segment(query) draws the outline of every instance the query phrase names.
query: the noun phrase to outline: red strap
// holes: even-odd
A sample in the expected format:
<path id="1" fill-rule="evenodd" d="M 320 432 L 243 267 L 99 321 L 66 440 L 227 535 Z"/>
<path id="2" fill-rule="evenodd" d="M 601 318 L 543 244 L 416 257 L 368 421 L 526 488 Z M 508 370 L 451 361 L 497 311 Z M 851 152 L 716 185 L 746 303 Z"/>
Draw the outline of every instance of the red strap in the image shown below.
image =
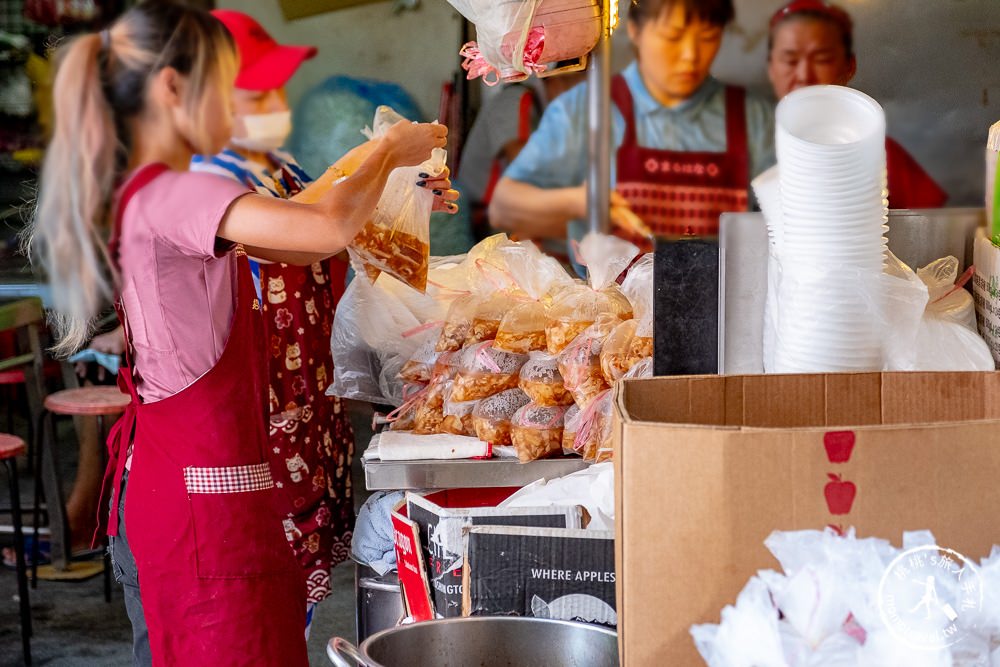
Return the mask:
<path id="1" fill-rule="evenodd" d="M 152 163 L 139 168 L 125 184 L 118 196 L 113 208 L 114 212 L 112 231 L 108 246 L 111 259 L 116 269 L 120 266 L 119 259 L 119 252 L 121 227 L 124 211 L 132 197 L 140 190 L 161 174 L 170 169 L 167 165 L 162 163 Z"/>
<path id="2" fill-rule="evenodd" d="M 526 89 L 519 100 L 518 122 L 517 139 L 522 143 L 526 143 L 529 139 L 532 131 L 531 124 L 532 111 L 536 108 L 536 99 L 534 93 L 531 89 Z M 482 200 L 482 206 L 488 206 L 492 199 L 493 194 L 502 174 L 502 170 L 499 157 L 495 156 L 491 163 L 490 172 Z"/>
<path id="3" fill-rule="evenodd" d="M 523 143 L 529 140 L 531 133 L 531 118 L 536 102 L 534 94 L 531 89 L 526 89 L 520 98 L 519 109 L 519 120 L 517 137 L 519 141 Z"/>
<path id="4" fill-rule="evenodd" d="M 100 535 L 105 532 L 111 536 L 117 536 L 119 494 L 128 451 L 122 451 L 131 443 L 135 428 L 136 410 L 139 400 L 135 385 L 131 335 L 126 316 L 119 300 L 114 304 L 125 336 L 125 365 L 119 369 L 118 384 L 121 391 L 130 394 L 132 400 L 121 417 L 110 430 L 107 441 L 108 461 L 101 489 L 101 499 L 98 505 L 98 521 L 92 541 L 92 547 L 99 542 Z M 116 268 L 120 266 L 119 251 L 123 214 L 132 197 L 158 176 L 170 169 L 166 164 L 154 163 L 139 168 L 122 188 L 114 204 L 112 235 L 109 241 L 109 254 Z M 110 516 L 105 510 L 110 500 L 111 507 Z"/>
<path id="5" fill-rule="evenodd" d="M 611 88 L 611 96 L 612 100 L 624 117 L 625 128 L 624 136 L 621 147 L 632 147 L 636 145 L 635 116 L 633 98 L 623 75 L 619 74 L 612 77 Z"/>
<path id="6" fill-rule="evenodd" d="M 746 94 L 744 88 L 733 86 L 726 86 L 726 106 L 725 110 L 727 139 L 726 150 L 736 169 L 734 176 L 738 177 L 738 182 L 749 187 L 750 176 L 745 101 Z"/>

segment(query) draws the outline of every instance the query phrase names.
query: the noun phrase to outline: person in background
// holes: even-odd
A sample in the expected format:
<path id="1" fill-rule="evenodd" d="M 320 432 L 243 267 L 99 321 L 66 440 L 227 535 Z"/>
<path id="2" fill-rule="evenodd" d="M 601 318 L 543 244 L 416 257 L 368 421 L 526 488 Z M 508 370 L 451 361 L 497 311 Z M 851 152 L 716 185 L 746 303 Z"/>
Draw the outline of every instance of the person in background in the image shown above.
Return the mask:
<path id="1" fill-rule="evenodd" d="M 447 129 L 439 125 L 400 123 L 389 129 L 350 176 L 340 180 L 335 168 L 291 201 L 250 192 L 244 185 L 188 169 L 195 153 L 219 153 L 233 135 L 231 97 L 238 59 L 230 32 L 210 14 L 170 0 L 154 0 L 133 6 L 104 31 L 77 36 L 60 49 L 54 88 L 55 127 L 42 170 L 37 208 L 26 236 L 27 251 L 49 278 L 56 355 L 69 355 L 85 344 L 99 311 L 114 298 L 125 332 L 127 365 L 118 378 L 133 400 L 109 437 L 110 544 L 116 576 L 125 585 L 125 602 L 133 628 L 133 651 L 136 664 L 220 665 L 238 663 L 300 667 L 308 666 L 304 576 L 282 531 L 278 487 L 269 467 L 266 340 L 246 257 L 308 265 L 343 251 L 369 219 L 394 168 L 420 164 L 446 143 Z M 455 198 L 447 180 L 441 183 L 442 198 Z"/>
<path id="2" fill-rule="evenodd" d="M 775 12 L 770 22 L 768 54 L 768 75 L 778 101 L 794 90 L 811 85 L 848 85 L 856 73 L 857 65 L 853 44 L 853 21 L 845 10 L 823 0 L 794 0 Z M 905 149 L 896 141 L 887 137 L 886 143 L 889 201 L 889 208 L 940 208 L 946 203 L 947 194 Z"/>
<path id="3" fill-rule="evenodd" d="M 483 104 L 467 136 L 460 161 L 460 173 L 456 178 L 472 216 L 474 228 L 479 238 L 486 236 L 490 227 L 487 210 L 498 182 L 504 170 L 518 155 L 537 126 L 545 107 L 560 95 L 582 81 L 586 73 L 581 71 L 505 85 Z M 557 69 L 568 63 L 556 63 Z"/>
<path id="4" fill-rule="evenodd" d="M 333 379 L 330 337 L 335 308 L 331 288 L 336 281 L 343 285 L 347 264 L 335 257 L 305 267 L 281 263 L 260 265 L 262 310 L 269 362 L 270 438 L 271 469 L 282 490 L 285 533 L 307 578 L 307 623 L 311 623 L 316 605 L 330 594 L 330 569 L 349 557 L 354 515 L 350 473 L 355 439 L 342 400 L 324 393 Z M 215 156 L 195 156 L 191 170 L 216 173 L 234 180 L 259 193 L 286 199 L 300 193 L 313 181 L 292 156 L 280 150 L 291 130 L 291 115 L 284 87 L 302 63 L 317 54 L 315 47 L 279 45 L 255 19 L 242 12 L 217 9 L 211 13 L 225 25 L 235 40 L 240 61 L 233 97 L 235 115 L 230 146 Z"/>
<path id="5" fill-rule="evenodd" d="M 717 235 L 720 212 L 747 210 L 750 179 L 774 163 L 772 105 L 712 78 L 709 73 L 726 27 L 735 16 L 731 0 L 634 0 L 626 24 L 637 58 L 612 83 L 612 177 L 616 192 L 612 193 L 611 221 L 621 229 L 635 229 L 627 214 L 630 208 L 658 237 L 675 238 L 688 234 Z M 490 219 L 503 229 L 534 238 L 581 238 L 586 210 L 587 131 L 586 84 L 573 88 L 549 105 L 537 130 L 498 183 L 490 209 Z"/>

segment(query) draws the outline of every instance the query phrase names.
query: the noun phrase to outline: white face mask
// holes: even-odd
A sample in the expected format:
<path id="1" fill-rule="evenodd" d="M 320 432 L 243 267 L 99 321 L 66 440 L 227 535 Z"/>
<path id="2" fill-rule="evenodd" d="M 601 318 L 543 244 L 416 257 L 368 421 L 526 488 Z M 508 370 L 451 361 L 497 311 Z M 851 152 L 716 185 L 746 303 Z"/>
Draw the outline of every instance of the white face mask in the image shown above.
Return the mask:
<path id="1" fill-rule="evenodd" d="M 233 137 L 230 142 L 238 147 L 257 152 L 269 152 L 281 148 L 291 131 L 291 111 L 282 111 L 266 114 L 256 114 L 243 116 L 243 122 L 248 136 L 239 138 Z"/>

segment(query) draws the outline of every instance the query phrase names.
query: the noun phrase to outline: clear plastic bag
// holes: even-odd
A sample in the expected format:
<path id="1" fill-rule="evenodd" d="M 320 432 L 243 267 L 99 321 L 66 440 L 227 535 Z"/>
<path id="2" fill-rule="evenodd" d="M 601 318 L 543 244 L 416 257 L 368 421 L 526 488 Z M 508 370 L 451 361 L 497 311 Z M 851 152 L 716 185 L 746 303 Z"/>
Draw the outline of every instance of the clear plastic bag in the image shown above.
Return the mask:
<path id="1" fill-rule="evenodd" d="M 434 373 L 434 369 L 439 353 L 435 351 L 435 345 L 440 334 L 440 325 L 420 330 L 412 336 L 419 336 L 421 341 L 415 352 L 400 370 L 399 377 L 404 383 L 429 383 Z"/>
<path id="2" fill-rule="evenodd" d="M 511 420 L 515 412 L 530 402 L 529 397 L 519 389 L 510 389 L 480 401 L 473 410 L 473 421 L 477 437 L 482 441 L 490 443 L 496 446 L 505 446 L 511 444 Z"/>
<path id="3" fill-rule="evenodd" d="M 495 349 L 491 340 L 465 348 L 462 352 L 460 369 L 453 386 L 453 401 L 464 402 L 484 399 L 495 394 L 517 387 L 521 368 L 528 359 L 527 355 L 514 354 Z"/>
<path id="4" fill-rule="evenodd" d="M 602 346 L 600 357 L 602 371 L 605 379 L 609 385 L 621 379 L 630 370 L 641 361 L 652 356 L 653 352 L 653 337 L 638 336 L 639 320 L 633 319 L 620 323 L 607 338 Z"/>
<path id="5" fill-rule="evenodd" d="M 532 242 L 521 242 L 498 250 L 495 259 L 502 263 L 501 273 L 510 281 L 510 288 L 518 294 L 517 303 L 504 315 L 496 336 L 496 347 L 512 352 L 525 353 L 546 349 L 546 329 L 547 309 L 554 295 L 573 284 L 573 280 L 558 261 L 542 253 Z"/>
<path id="6" fill-rule="evenodd" d="M 519 460 L 524 463 L 549 457 L 562 452 L 563 421 L 566 407 L 547 407 L 529 403 L 518 410 L 511 419 L 511 439 Z"/>
<path id="7" fill-rule="evenodd" d="M 436 176 L 443 172 L 447 155 L 443 149 L 434 149 L 429 160 L 418 166 L 396 168 L 389 176 L 373 217 L 349 245 L 348 250 L 356 264 L 364 267 L 370 279 L 374 274 L 372 269 L 390 274 L 420 292 L 426 291 L 429 264 L 430 216 L 433 205 L 433 193 L 416 185 L 420 172 Z M 376 111 L 370 138 L 381 138 L 395 123 L 407 120 L 388 107 L 380 106 Z"/>
<path id="8" fill-rule="evenodd" d="M 493 293 L 478 303 L 464 343 L 465 346 L 475 345 L 487 341 L 494 341 L 497 335 L 504 316 L 520 302 L 520 295 L 512 290 Z"/>
<path id="9" fill-rule="evenodd" d="M 452 392 L 450 391 L 445 398 L 443 411 L 445 416 L 441 426 L 442 432 L 475 437 L 476 435 L 473 413 L 479 401 L 457 402 L 452 399 Z"/>
<path id="10" fill-rule="evenodd" d="M 601 367 L 601 353 L 605 340 L 619 323 L 619 318 L 605 314 L 579 335 L 558 357 L 558 367 L 566 387 L 579 407 L 583 408 L 597 395 L 609 388 Z"/>
<path id="11" fill-rule="evenodd" d="M 578 285 L 570 286 L 558 293 L 549 312 L 546 326 L 547 348 L 550 354 L 559 354 L 602 315 L 608 315 L 621 320 L 631 319 L 634 315 L 632 305 L 615 282 L 620 274 L 625 271 L 640 251 L 632 244 L 612 236 L 591 233 L 584 238 L 579 247 L 580 260 L 588 267 L 590 286 Z"/>
<path id="12" fill-rule="evenodd" d="M 412 431 L 414 427 L 416 412 L 420 401 L 427 386 L 426 384 L 406 384 L 403 389 L 403 395 L 404 401 L 402 405 L 390 414 L 389 425 L 389 429 L 393 431 Z"/>
<path id="13" fill-rule="evenodd" d="M 444 411 L 445 398 L 451 391 L 451 381 L 432 383 L 425 389 L 421 400 L 417 405 L 414 416 L 413 433 L 420 435 L 429 435 L 442 432 L 442 424 L 445 418 Z"/>
<path id="14" fill-rule="evenodd" d="M 564 416 L 564 421 L 562 445 L 564 455 L 578 455 L 579 453 L 574 447 L 580 424 L 580 408 L 574 404 L 569 407 Z"/>
<path id="15" fill-rule="evenodd" d="M 558 358 L 543 352 L 532 352 L 520 372 L 519 387 L 528 394 L 533 403 L 547 407 L 572 405 L 573 397 L 566 388 L 558 366 Z"/>
<path id="16" fill-rule="evenodd" d="M 629 300 L 632 305 L 634 316 L 638 323 L 637 335 L 653 339 L 654 283 L 654 256 L 651 252 L 640 257 L 630 268 L 621 286 L 621 290 Z"/>
<path id="17" fill-rule="evenodd" d="M 445 320 L 435 349 L 439 352 L 456 352 L 462 349 L 471 328 L 478 304 L 478 297 L 471 294 L 466 294 L 455 299 L 452 303 Z"/>

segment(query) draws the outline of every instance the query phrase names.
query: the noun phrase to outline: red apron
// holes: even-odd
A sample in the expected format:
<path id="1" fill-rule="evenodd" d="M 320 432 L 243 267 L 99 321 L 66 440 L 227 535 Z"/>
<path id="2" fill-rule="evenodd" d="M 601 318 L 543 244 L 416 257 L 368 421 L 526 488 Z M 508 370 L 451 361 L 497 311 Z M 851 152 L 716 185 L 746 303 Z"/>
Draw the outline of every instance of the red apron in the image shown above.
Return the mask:
<path id="1" fill-rule="evenodd" d="M 128 487 L 126 522 L 129 542 L 136 561 L 154 665 L 309 665 L 305 641 L 305 582 L 282 530 L 276 494 L 268 463 L 267 363 L 257 300 L 246 255 L 238 247 L 237 302 L 228 341 L 217 364 L 194 383 L 173 396 L 144 405 L 136 392 L 132 352 L 126 349 L 126 365 L 119 374 L 119 385 L 132 396 L 132 404 L 109 436 L 109 465 L 106 481 L 113 474 L 110 535 L 118 533 L 117 500 L 129 441 L 134 444 Z M 126 185 L 116 208 L 112 255 L 116 250 L 123 213 L 132 195 L 168 168 L 152 164 L 140 170 Z M 124 311 L 118 310 L 130 349 L 131 337 Z"/>
<path id="2" fill-rule="evenodd" d="M 647 148 L 639 146 L 636 139 L 633 99 L 625 79 L 617 74 L 612 80 L 612 99 L 624 117 L 625 125 L 624 139 L 617 153 L 617 190 L 658 238 L 675 238 L 686 235 L 718 236 L 719 217 L 722 212 L 746 211 L 748 207 L 749 174 L 745 109 L 745 91 L 741 88 L 726 86 L 726 152 L 674 151 Z"/>

